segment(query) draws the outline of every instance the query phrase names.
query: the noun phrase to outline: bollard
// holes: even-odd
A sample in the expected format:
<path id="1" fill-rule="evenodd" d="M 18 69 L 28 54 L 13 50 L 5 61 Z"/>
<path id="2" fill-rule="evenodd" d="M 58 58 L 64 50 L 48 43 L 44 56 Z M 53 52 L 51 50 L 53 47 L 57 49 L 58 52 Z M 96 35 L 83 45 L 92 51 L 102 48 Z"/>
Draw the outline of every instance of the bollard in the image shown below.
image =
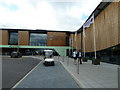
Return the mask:
<path id="1" fill-rule="evenodd" d="M 64 61 L 64 55 L 63 57 L 63 63 Z"/>
<path id="2" fill-rule="evenodd" d="M 58 62 L 59 60 L 59 54 L 58 56 Z"/>
<path id="3" fill-rule="evenodd" d="M 118 67 L 118 90 L 120 90 L 120 64 Z"/>
<path id="4" fill-rule="evenodd" d="M 78 61 L 77 64 L 77 74 L 79 74 L 79 59 L 76 61 Z"/>
<path id="5" fill-rule="evenodd" d="M 69 66 L 69 55 L 67 61 L 67 66 Z"/>

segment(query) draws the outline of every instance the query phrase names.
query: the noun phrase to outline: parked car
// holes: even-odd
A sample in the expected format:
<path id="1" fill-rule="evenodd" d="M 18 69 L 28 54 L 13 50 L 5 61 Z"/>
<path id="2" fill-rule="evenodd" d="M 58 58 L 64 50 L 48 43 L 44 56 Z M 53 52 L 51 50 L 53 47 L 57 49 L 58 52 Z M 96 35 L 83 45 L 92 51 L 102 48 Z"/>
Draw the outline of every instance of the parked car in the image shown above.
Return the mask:
<path id="1" fill-rule="evenodd" d="M 45 57 L 44 58 L 44 63 L 42 63 L 46 66 L 54 66 L 53 51 L 54 50 L 44 50 Z"/>
<path id="2" fill-rule="evenodd" d="M 11 58 L 18 58 L 22 57 L 22 54 L 20 52 L 14 51 L 11 53 Z"/>

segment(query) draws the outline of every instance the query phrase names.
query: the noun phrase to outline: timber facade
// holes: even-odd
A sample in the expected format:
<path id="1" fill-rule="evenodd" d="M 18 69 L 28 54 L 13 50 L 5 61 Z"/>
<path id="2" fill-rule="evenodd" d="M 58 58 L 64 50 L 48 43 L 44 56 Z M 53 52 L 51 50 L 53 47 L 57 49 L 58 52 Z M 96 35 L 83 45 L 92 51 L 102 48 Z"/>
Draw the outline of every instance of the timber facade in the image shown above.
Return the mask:
<path id="1" fill-rule="evenodd" d="M 92 13 L 88 19 L 86 21 L 94 14 L 94 23 L 90 25 L 90 27 L 86 28 L 85 31 L 85 36 L 84 38 L 83 31 L 83 25 L 79 30 L 75 31 L 77 32 L 77 37 L 76 35 L 77 40 L 75 40 L 75 33 L 70 35 L 70 37 L 73 41 L 74 44 L 70 46 L 72 46 L 75 47 L 77 50 L 82 49 L 82 52 L 85 52 L 86 55 L 85 56 L 90 58 L 91 60 L 93 56 L 94 58 L 94 53 L 96 50 L 97 56 L 99 59 L 100 57 L 102 61 L 113 63 L 118 63 L 120 54 L 120 2 L 101 2 L 98 6 Z M 94 33 L 94 29 L 95 27 L 95 31 Z M 95 33 L 95 38 L 94 36 Z M 96 49 L 95 47 L 96 44 Z M 94 24 L 94 27 L 93 25 Z"/>

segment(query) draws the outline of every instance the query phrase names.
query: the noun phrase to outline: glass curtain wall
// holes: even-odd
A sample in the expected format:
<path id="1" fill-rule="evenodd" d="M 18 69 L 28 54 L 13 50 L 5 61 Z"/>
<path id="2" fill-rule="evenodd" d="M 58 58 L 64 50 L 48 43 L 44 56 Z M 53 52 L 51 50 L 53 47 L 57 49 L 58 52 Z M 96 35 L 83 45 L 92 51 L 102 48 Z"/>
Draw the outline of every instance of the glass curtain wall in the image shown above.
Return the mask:
<path id="1" fill-rule="evenodd" d="M 18 45 L 18 32 L 10 32 L 9 35 L 9 45 Z"/>
<path id="2" fill-rule="evenodd" d="M 30 45 L 33 46 L 47 46 L 47 34 L 39 33 L 30 33 Z"/>
<path id="3" fill-rule="evenodd" d="M 97 58 L 101 58 L 99 59 L 103 62 L 114 64 L 120 65 L 120 58 L 119 60 L 120 56 L 120 44 L 115 46 L 99 51 L 97 51 Z M 90 57 L 89 58 L 91 61 L 94 56 L 96 54 L 93 52 L 89 53 L 86 53 L 86 57 Z"/>

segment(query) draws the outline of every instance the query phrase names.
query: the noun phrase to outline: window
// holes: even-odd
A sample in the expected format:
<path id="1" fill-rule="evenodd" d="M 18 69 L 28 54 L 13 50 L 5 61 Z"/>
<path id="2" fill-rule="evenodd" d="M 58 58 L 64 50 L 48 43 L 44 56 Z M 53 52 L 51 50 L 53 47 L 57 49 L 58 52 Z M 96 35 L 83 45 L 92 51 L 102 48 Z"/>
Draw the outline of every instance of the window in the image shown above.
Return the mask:
<path id="1" fill-rule="evenodd" d="M 18 32 L 10 32 L 9 37 L 9 44 L 12 45 L 18 45 Z"/>
<path id="2" fill-rule="evenodd" d="M 30 33 L 30 45 L 33 46 L 46 46 L 47 44 L 47 34 L 35 33 Z"/>

